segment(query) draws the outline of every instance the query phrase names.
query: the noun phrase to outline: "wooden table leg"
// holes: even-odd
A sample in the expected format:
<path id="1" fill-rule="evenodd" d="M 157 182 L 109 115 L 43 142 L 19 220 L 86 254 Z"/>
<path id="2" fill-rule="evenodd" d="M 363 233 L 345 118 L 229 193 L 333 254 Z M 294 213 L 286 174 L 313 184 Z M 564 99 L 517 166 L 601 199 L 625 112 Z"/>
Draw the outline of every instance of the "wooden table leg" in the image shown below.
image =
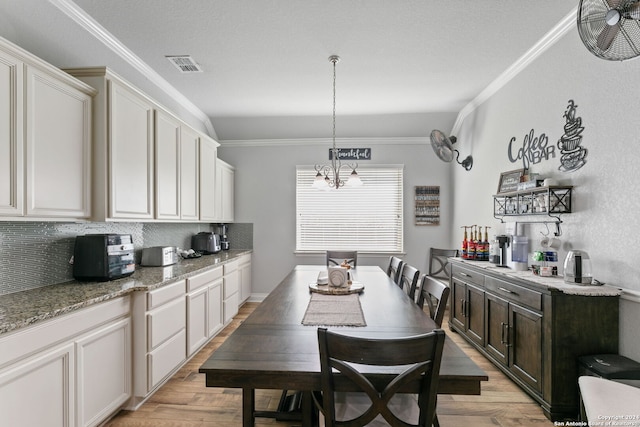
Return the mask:
<path id="1" fill-rule="evenodd" d="M 248 388 L 243 388 L 243 400 L 242 417 L 243 427 L 254 427 L 255 423 L 255 390 Z"/>
<path id="2" fill-rule="evenodd" d="M 302 427 L 318 427 L 318 417 L 313 403 L 312 396 L 310 391 L 303 391 L 302 394 L 301 410 L 302 414 Z"/>

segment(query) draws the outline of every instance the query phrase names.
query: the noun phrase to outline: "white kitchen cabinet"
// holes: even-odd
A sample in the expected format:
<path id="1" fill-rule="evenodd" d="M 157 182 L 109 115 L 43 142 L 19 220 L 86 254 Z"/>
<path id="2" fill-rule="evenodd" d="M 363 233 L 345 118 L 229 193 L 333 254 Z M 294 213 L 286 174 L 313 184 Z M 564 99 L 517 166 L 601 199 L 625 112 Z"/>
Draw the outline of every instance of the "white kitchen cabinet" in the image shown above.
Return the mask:
<path id="1" fill-rule="evenodd" d="M 199 199 L 200 195 L 199 186 L 199 169 L 200 165 L 199 158 L 199 152 L 200 138 L 198 133 L 184 124 L 181 128 L 180 161 L 180 191 L 181 219 L 186 220 L 195 221 L 199 220 Z"/>
<path id="2" fill-rule="evenodd" d="M 200 168 L 200 220 L 213 222 L 217 220 L 216 213 L 216 202 L 215 198 L 216 192 L 216 174 L 217 148 L 219 144 L 212 139 L 201 134 L 200 141 L 200 151 L 199 156 Z"/>
<path id="3" fill-rule="evenodd" d="M 180 219 L 180 123 L 176 118 L 162 110 L 155 110 L 155 150 L 156 162 L 155 166 L 156 174 L 156 219 L 164 219 L 175 220 Z"/>
<path id="4" fill-rule="evenodd" d="M 132 308 L 133 328 L 133 398 L 126 407 L 134 410 L 140 404 L 173 374 L 186 361 L 186 302 L 185 297 L 186 281 L 183 279 L 157 289 L 145 292 L 134 292 Z"/>
<path id="5" fill-rule="evenodd" d="M 9 369 L 0 372 L 0 410 L 3 425 L 15 427 L 22 427 L 44 426 L 59 427 L 74 426 L 74 348 L 72 342 L 65 345 L 44 351 L 31 358 L 18 363 Z M 33 407 L 37 401 L 37 408 Z"/>
<path id="6" fill-rule="evenodd" d="M 250 297 L 252 289 L 251 258 L 251 254 L 247 254 L 241 256 L 238 261 L 239 263 L 238 271 L 239 275 L 239 299 L 240 303 L 243 303 Z"/>
<path id="7" fill-rule="evenodd" d="M 223 296 L 223 319 L 225 324 L 231 321 L 234 316 L 238 313 L 239 303 L 239 273 L 238 268 L 239 264 L 238 260 L 233 260 L 223 265 L 223 288 L 222 292 Z"/>
<path id="8" fill-rule="evenodd" d="M 131 360 L 129 306 L 129 297 L 121 297 L 48 320 L 3 336 L 0 340 L 0 411 L 2 425 L 19 426 L 92 426 L 98 425 L 119 409 L 130 396 L 131 382 L 130 364 Z"/>
<path id="9" fill-rule="evenodd" d="M 24 165 L 23 150 L 24 146 L 23 131 L 23 76 L 24 64 L 20 59 L 0 49 L 0 215 L 7 216 L 22 216 L 24 212 L 24 202 L 23 173 Z"/>
<path id="10" fill-rule="evenodd" d="M 218 159 L 216 167 L 216 190 L 215 194 L 216 202 L 216 216 L 218 222 L 233 222 L 234 218 L 234 190 L 235 168 L 222 160 Z"/>
<path id="11" fill-rule="evenodd" d="M 154 104 L 152 100 L 105 67 L 66 69 L 67 72 L 88 84 L 98 91 L 94 99 L 93 120 L 94 161 L 93 186 L 93 212 L 92 219 L 97 221 L 114 220 L 150 220 L 154 218 L 155 203 Z"/>
<path id="12" fill-rule="evenodd" d="M 87 219 L 91 214 L 91 128 L 92 96 L 96 93 L 92 88 L 14 45 L 0 38 L 0 216 L 35 219 Z"/>
<path id="13" fill-rule="evenodd" d="M 70 86 L 56 78 L 33 67 L 27 67 L 26 92 L 26 185 L 27 215 L 45 217 L 89 218 L 91 211 L 91 96 Z"/>
<path id="14" fill-rule="evenodd" d="M 131 394 L 131 323 L 129 317 L 100 328 L 76 341 L 78 382 L 77 391 L 78 398 L 77 417 L 77 425 L 82 427 L 95 426 L 119 409 L 129 398 Z"/>
<path id="15" fill-rule="evenodd" d="M 116 219 L 122 218 L 131 219 L 153 219 L 154 197 L 154 155 L 153 132 L 153 106 L 150 101 L 113 79 L 108 81 L 109 93 L 108 119 L 109 127 L 109 138 L 108 163 L 110 167 L 109 180 L 110 191 L 109 196 L 109 217 Z"/>
<path id="16" fill-rule="evenodd" d="M 187 355 L 189 356 L 193 354 L 209 341 L 220 329 L 222 325 L 221 308 L 222 301 L 220 297 L 223 272 L 223 267 L 218 267 L 191 277 L 187 279 Z"/>

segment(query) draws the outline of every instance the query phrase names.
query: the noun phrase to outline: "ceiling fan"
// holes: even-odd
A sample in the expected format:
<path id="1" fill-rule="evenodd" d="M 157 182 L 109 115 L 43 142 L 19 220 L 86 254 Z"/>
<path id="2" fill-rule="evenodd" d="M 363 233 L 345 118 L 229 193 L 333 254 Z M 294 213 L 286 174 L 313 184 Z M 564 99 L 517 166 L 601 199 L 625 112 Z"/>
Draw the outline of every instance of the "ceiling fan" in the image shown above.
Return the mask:
<path id="1" fill-rule="evenodd" d="M 580 0 L 577 19 L 578 31 L 581 38 L 588 50 L 596 56 L 606 60 L 619 61 L 633 58 L 640 55 L 640 0 Z"/>
<path id="2" fill-rule="evenodd" d="M 444 133 L 439 130 L 434 129 L 430 134 L 431 145 L 438 158 L 446 162 L 451 162 L 453 159 L 453 153 L 456 152 L 456 162 L 462 165 L 466 171 L 471 170 L 473 163 L 473 159 L 471 155 L 467 156 L 461 163 L 458 159 L 460 154 L 458 150 L 452 148 L 452 146 L 457 140 L 455 136 L 447 137 Z"/>

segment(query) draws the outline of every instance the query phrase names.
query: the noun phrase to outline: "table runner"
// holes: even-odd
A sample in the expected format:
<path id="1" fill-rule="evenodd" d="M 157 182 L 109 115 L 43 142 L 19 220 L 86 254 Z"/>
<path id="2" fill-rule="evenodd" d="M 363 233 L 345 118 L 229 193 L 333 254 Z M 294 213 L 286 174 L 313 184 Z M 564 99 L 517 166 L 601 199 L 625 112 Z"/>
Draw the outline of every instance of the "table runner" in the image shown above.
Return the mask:
<path id="1" fill-rule="evenodd" d="M 311 293 L 311 297 L 302 321 L 302 325 L 325 326 L 367 326 L 364 317 L 358 294 L 338 295 L 330 295 L 315 293 Z"/>

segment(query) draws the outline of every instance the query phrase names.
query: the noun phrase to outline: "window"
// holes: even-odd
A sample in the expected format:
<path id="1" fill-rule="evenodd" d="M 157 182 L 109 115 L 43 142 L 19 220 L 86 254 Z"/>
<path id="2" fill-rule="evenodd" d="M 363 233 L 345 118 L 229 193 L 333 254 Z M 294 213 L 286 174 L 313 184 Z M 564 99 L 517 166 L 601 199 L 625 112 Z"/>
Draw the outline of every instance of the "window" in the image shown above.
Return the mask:
<path id="1" fill-rule="evenodd" d="M 316 172 L 312 166 L 298 166 L 296 172 L 296 251 L 354 250 L 371 253 L 395 253 L 403 251 L 403 166 L 393 166 L 381 166 L 359 167 L 358 172 L 364 185 L 356 188 L 343 187 L 337 190 L 322 191 L 312 187 Z M 346 179 L 351 171 L 347 170 Z"/>

